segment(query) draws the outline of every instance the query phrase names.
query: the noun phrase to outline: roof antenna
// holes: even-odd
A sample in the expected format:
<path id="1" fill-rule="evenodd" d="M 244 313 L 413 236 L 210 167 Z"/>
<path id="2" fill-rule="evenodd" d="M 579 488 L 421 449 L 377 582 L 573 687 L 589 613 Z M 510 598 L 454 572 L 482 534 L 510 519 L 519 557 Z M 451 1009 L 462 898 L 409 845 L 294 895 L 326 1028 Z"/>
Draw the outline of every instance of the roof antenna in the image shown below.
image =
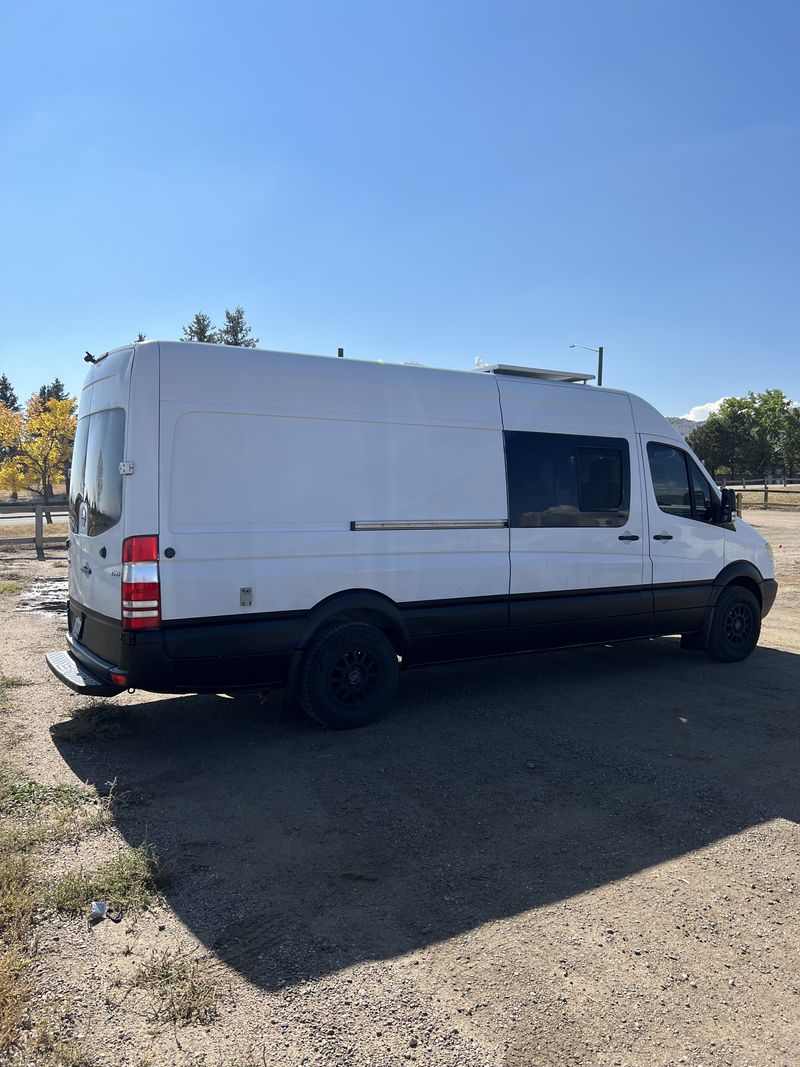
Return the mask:
<path id="1" fill-rule="evenodd" d="M 337 351 L 337 354 L 339 358 L 344 358 L 344 349 L 343 347 L 339 347 Z"/>
<path id="2" fill-rule="evenodd" d="M 93 364 L 97 362 L 96 358 L 87 350 L 85 351 L 84 362 L 94 363 Z"/>

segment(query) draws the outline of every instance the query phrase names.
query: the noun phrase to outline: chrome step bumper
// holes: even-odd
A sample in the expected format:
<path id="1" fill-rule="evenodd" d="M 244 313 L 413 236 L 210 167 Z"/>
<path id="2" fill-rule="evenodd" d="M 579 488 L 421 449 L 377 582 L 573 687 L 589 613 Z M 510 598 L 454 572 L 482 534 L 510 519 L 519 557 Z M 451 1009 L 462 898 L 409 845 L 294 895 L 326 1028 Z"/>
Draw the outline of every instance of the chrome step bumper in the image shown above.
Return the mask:
<path id="1" fill-rule="evenodd" d="M 104 681 L 97 677 L 77 662 L 68 651 L 55 651 L 46 654 L 45 658 L 48 666 L 60 681 L 74 691 L 85 696 L 115 696 L 124 691 L 124 687 L 119 687 Z"/>

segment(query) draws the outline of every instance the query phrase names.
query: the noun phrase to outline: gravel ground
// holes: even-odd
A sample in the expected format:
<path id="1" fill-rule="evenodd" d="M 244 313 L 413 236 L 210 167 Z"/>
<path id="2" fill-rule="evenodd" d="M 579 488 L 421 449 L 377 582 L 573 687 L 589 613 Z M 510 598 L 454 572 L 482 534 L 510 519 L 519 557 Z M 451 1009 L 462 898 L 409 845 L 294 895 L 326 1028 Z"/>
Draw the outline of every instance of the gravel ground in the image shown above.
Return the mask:
<path id="1" fill-rule="evenodd" d="M 92 703 L 65 691 L 49 673 L 40 654 L 63 643 L 62 617 L 15 609 L 19 595 L 2 598 L 2 673 L 34 683 L 13 690 L 3 714 L 3 737 L 19 770 L 46 783 L 86 782 L 129 794 L 113 826 L 44 856 L 54 872 L 95 863 L 127 844 L 151 843 L 173 875 L 162 907 L 118 924 L 47 918 L 38 928 L 36 1010 L 66 1009 L 62 1035 L 80 1040 L 94 1063 L 112 1065 L 430 1065 L 434 1067 L 561 1067 L 565 1065 L 795 1065 L 800 1063 L 798 892 L 798 692 L 800 676 L 800 515 L 752 510 L 747 515 L 774 543 L 781 591 L 755 654 L 742 665 L 717 665 L 670 639 L 425 669 L 402 676 L 397 703 L 383 723 L 345 735 L 320 731 L 275 701 L 262 708 L 256 699 L 124 695 L 78 740 L 68 715 Z M 201 962 L 218 986 L 218 1016 L 209 1023 L 174 1026 L 157 1020 L 150 995 L 130 985 L 141 963 L 167 948 Z M 56 601 L 65 570 L 63 553 L 38 562 L 21 552 L 0 559 L 0 580 L 18 579 Z"/>

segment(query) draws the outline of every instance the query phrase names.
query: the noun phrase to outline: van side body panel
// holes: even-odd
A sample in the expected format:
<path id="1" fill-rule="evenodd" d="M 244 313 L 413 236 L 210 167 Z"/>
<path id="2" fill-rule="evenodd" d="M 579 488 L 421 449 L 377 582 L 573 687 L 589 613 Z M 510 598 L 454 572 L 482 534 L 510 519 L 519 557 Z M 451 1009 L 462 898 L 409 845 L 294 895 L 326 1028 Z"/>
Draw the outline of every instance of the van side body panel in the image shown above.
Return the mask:
<path id="1" fill-rule="evenodd" d="M 395 603 L 508 595 L 508 540 L 501 421 L 496 386 L 492 378 L 279 353 L 237 352 L 237 372 L 221 375 L 219 346 L 193 346 L 192 376 L 187 382 L 182 359 L 162 359 L 160 507 L 162 612 L 165 624 L 193 618 L 307 611 L 330 596 L 355 588 L 373 590 Z M 400 524 L 396 529 L 357 528 L 374 523 Z M 175 551 L 172 560 L 162 559 L 167 545 Z"/>
<path id="2" fill-rule="evenodd" d="M 314 633 L 340 618 L 376 624 L 391 637 L 404 665 L 678 632 L 699 632 L 707 623 L 724 576 L 760 577 L 765 612 L 774 598 L 774 582 L 756 533 L 737 519 L 728 530 L 698 524 L 681 548 L 652 540 L 666 516 L 656 504 L 646 450 L 647 440 L 661 440 L 692 454 L 679 434 L 647 403 L 626 393 L 565 383 L 173 342 L 149 342 L 111 353 L 90 370 L 81 401 L 81 417 L 121 406 L 125 411 L 124 457 L 134 469 L 122 478 L 122 521 L 96 537 L 74 536 L 70 572 L 70 653 L 104 684 L 121 671 L 129 686 L 160 692 L 224 691 L 285 684 Z M 508 456 L 510 437 L 574 443 L 573 468 L 587 452 L 625 483 L 618 511 L 593 513 L 559 500 L 545 513 L 523 504 L 523 518 L 509 513 Z M 123 632 L 120 601 L 121 544 L 125 537 L 158 534 L 161 625 L 156 631 Z"/>

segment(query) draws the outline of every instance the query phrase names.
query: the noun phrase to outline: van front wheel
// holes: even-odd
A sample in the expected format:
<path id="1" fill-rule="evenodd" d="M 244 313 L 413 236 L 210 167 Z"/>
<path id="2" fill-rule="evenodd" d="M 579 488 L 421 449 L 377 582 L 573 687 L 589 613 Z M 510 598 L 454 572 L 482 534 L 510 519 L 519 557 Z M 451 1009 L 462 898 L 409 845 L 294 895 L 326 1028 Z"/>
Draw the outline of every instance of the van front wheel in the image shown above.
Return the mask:
<path id="1" fill-rule="evenodd" d="M 346 729 L 362 726 L 374 721 L 391 702 L 395 694 L 398 680 L 398 664 L 396 651 L 384 633 L 370 625 L 358 623 L 341 623 L 322 632 L 312 640 L 304 654 L 299 673 L 297 693 L 300 704 L 310 717 L 324 726 L 335 729 Z"/>
<path id="2" fill-rule="evenodd" d="M 748 589 L 741 586 L 732 586 L 722 592 L 715 606 L 707 644 L 706 651 L 710 658 L 723 662 L 733 662 L 745 659 L 755 648 L 759 639 L 761 624 L 761 612 L 757 597 Z"/>

